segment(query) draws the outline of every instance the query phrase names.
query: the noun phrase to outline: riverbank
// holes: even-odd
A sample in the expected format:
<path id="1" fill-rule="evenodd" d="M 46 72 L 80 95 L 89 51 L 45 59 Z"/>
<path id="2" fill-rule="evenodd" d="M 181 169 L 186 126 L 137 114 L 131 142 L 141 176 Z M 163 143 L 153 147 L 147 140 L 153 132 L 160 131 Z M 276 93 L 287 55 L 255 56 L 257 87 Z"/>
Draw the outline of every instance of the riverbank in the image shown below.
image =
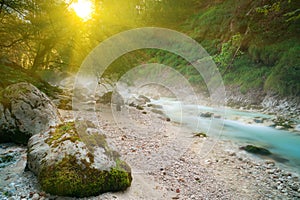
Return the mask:
<path id="1" fill-rule="evenodd" d="M 118 193 L 108 193 L 87 199 L 179 199 L 295 199 L 300 198 L 300 189 L 299 176 L 279 168 L 273 161 L 260 159 L 241 150 L 236 143 L 211 137 L 194 137 L 190 130 L 182 127 L 178 124 L 167 120 L 160 115 L 144 110 L 139 110 L 133 107 L 123 107 L 122 112 L 111 112 L 111 106 L 98 105 L 97 114 L 99 126 L 107 136 L 108 142 L 118 150 L 125 161 L 132 167 L 133 175 L 133 184 L 127 191 Z M 31 199 L 35 194 L 36 199 L 63 199 L 63 198 L 49 196 L 41 192 L 37 187 L 35 177 L 28 172 L 22 173 L 21 170 L 15 178 L 7 181 L 9 194 L 2 190 L 1 199 Z M 60 110 L 65 121 L 73 119 L 73 111 Z M 83 114 L 91 117 L 91 112 L 87 111 Z M 5 167 L 0 173 L 6 173 Z"/>
<path id="2" fill-rule="evenodd" d="M 190 130 L 183 128 L 178 123 L 169 122 L 164 118 L 156 114 L 139 110 L 130 107 L 123 109 L 121 113 L 115 113 L 114 119 L 110 113 L 110 107 L 102 106 L 98 115 L 100 125 L 108 137 L 108 141 L 116 147 L 126 162 L 132 167 L 134 180 L 133 185 L 129 190 L 124 193 L 104 194 L 99 198 L 114 199 L 292 199 L 299 198 L 300 186 L 298 175 L 281 169 L 273 161 L 260 159 L 241 150 L 237 144 L 233 142 L 220 140 L 217 138 L 202 138 L 194 137 Z M 72 117 L 71 113 L 65 113 L 62 115 Z"/>

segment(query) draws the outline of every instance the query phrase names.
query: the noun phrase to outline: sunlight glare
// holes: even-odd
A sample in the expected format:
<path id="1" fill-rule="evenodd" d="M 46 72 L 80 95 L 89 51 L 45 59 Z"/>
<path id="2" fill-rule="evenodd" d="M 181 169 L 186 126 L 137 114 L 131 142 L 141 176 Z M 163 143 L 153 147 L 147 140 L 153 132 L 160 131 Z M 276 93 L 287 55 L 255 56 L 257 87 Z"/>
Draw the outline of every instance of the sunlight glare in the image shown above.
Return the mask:
<path id="1" fill-rule="evenodd" d="M 78 0 L 77 2 L 73 3 L 72 3 L 71 7 L 76 13 L 79 17 L 85 21 L 91 18 L 91 17 L 93 10 L 93 5 L 91 1 L 89 0 Z"/>

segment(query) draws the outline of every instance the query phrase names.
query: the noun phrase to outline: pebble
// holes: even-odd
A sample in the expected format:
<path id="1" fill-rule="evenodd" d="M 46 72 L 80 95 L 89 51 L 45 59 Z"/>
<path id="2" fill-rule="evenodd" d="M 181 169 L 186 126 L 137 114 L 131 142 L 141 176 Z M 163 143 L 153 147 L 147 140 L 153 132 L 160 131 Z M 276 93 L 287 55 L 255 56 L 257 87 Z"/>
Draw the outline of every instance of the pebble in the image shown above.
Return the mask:
<path id="1" fill-rule="evenodd" d="M 290 186 L 292 190 L 296 191 L 300 191 L 297 189 L 299 188 L 298 185 L 294 184 L 293 184 Z"/>
<path id="2" fill-rule="evenodd" d="M 212 162 L 209 158 L 207 161 L 206 159 L 204 163 L 207 164 L 211 164 Z"/>
<path id="3" fill-rule="evenodd" d="M 35 193 L 32 197 L 32 200 L 39 200 L 40 197 L 39 194 Z"/>
<path id="4" fill-rule="evenodd" d="M 266 172 L 269 174 L 274 174 L 275 173 L 275 169 L 268 169 Z"/>

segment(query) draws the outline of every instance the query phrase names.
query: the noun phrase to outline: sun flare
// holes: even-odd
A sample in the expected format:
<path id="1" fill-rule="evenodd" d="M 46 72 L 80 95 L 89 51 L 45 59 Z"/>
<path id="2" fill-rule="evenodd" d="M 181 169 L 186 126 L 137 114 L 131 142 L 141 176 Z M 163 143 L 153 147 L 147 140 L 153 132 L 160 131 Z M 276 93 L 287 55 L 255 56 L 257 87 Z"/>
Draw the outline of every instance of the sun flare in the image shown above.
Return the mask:
<path id="1" fill-rule="evenodd" d="M 78 1 L 71 4 L 71 7 L 79 17 L 85 21 L 91 18 L 91 17 L 93 10 L 93 5 L 91 1 L 89 0 L 78 0 Z"/>

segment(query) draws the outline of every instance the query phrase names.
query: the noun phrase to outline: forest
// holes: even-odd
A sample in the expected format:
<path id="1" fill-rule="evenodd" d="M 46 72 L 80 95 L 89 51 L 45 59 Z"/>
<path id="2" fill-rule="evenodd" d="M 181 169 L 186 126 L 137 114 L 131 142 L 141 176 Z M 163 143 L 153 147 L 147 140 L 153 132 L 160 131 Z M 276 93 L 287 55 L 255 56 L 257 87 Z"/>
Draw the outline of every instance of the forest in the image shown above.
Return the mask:
<path id="1" fill-rule="evenodd" d="M 227 86 L 238 86 L 243 94 L 252 89 L 260 89 L 273 92 L 285 96 L 296 96 L 300 94 L 299 38 L 300 22 L 300 15 L 299 2 L 295 0 L 280 0 L 254 1 L 226 0 L 202 1 L 190 0 L 186 1 L 174 0 L 133 0 L 129 1 L 101 0 L 87 1 L 91 11 L 85 17 L 77 13 L 72 0 L 1 0 L 0 7 L 1 33 L 0 37 L 1 57 L 2 62 L 7 61 L 29 74 L 35 74 L 47 80 L 60 72 L 71 72 L 76 73 L 85 57 L 101 42 L 117 33 L 139 27 L 160 27 L 172 29 L 186 34 L 201 44 L 213 58 Z M 200 76 L 195 76 L 195 71 L 189 67 L 185 61 L 176 55 L 167 52 L 142 50 L 137 52 L 132 52 L 113 63 L 108 70 L 106 75 L 119 77 L 138 63 L 151 61 L 158 62 L 171 66 L 183 74 L 194 84 L 202 81 Z M 7 80 L 1 78 L 1 87 L 8 85 Z M 2 75 L 6 74 L 5 66 L 1 66 Z"/>

